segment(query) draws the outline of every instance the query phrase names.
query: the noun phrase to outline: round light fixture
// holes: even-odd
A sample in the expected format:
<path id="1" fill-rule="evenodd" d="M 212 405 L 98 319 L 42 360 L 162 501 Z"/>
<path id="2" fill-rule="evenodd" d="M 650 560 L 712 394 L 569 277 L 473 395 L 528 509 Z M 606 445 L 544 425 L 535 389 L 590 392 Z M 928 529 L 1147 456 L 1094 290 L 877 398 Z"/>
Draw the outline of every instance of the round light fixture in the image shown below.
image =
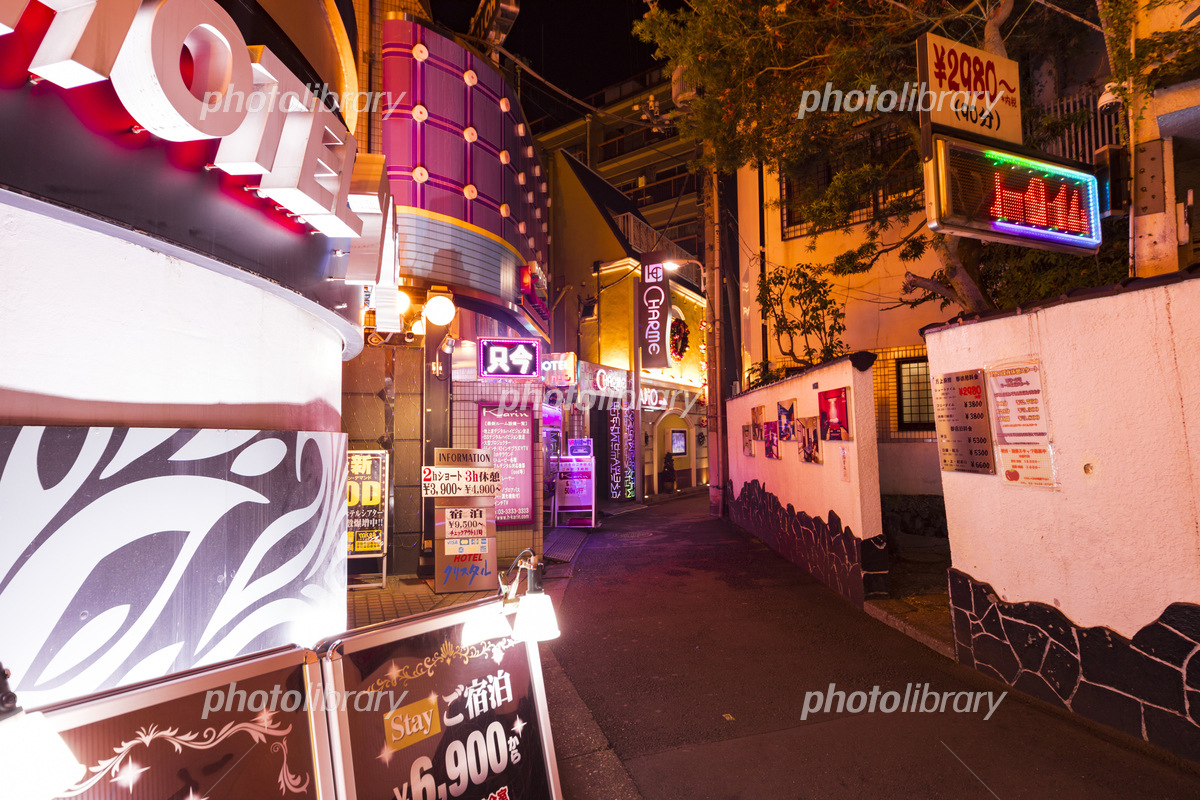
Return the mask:
<path id="1" fill-rule="evenodd" d="M 402 315 L 408 311 L 411 306 L 411 299 L 407 293 L 403 291 L 398 291 L 397 296 L 398 312 Z"/>
<path id="2" fill-rule="evenodd" d="M 453 319 L 457 310 L 452 300 L 444 295 L 437 295 L 428 299 L 424 307 L 423 317 L 431 324 L 437 326 L 447 326 Z"/>

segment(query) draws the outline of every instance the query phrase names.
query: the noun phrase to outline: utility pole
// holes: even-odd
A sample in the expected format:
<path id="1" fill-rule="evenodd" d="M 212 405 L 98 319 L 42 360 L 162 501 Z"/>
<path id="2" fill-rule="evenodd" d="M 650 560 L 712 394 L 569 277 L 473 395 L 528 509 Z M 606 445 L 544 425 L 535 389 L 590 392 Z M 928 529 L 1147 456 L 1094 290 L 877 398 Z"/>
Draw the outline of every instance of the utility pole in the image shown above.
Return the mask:
<path id="1" fill-rule="evenodd" d="M 708 475 L 711 516 L 720 517 L 725 513 L 724 489 L 728 474 L 728 453 L 724 421 L 724 405 L 727 393 L 723 368 L 725 359 L 722 310 L 724 295 L 720 250 L 719 176 L 716 170 L 711 170 L 706 181 L 706 197 L 703 205 L 708 229 L 705 252 L 706 291 L 706 342 L 708 361 L 707 365 Z"/>

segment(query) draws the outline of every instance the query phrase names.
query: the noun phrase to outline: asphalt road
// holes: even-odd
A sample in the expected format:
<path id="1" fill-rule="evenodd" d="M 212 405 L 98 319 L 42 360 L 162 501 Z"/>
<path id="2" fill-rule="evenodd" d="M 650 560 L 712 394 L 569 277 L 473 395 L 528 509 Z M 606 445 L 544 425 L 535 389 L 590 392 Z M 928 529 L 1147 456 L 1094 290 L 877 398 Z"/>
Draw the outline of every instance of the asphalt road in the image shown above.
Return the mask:
<path id="1" fill-rule="evenodd" d="M 542 649 L 549 705 L 564 797 L 570 800 L 777 798 L 1056 798 L 1200 798 L 1200 768 L 1042 705 L 953 662 L 867 615 L 736 527 L 708 516 L 708 496 L 697 496 L 606 519 L 575 558 L 570 579 L 549 581 L 563 635 Z M 862 712 L 838 711 L 836 694 L 825 712 L 830 685 L 846 693 L 848 705 L 867 702 Z M 928 711 L 912 710 L 914 689 Z"/>

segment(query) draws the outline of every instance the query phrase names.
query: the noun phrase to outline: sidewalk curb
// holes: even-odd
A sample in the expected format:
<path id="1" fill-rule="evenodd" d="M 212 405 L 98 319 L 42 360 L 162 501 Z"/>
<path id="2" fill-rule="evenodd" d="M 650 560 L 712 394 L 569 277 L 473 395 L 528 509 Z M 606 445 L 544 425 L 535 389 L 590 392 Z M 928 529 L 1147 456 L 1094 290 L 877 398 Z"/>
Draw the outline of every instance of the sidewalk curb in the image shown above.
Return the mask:
<path id="1" fill-rule="evenodd" d="M 913 639 L 952 661 L 956 661 L 952 645 L 927 634 L 900 618 L 878 607 L 868 600 L 864 604 L 863 608 L 867 614 Z"/>

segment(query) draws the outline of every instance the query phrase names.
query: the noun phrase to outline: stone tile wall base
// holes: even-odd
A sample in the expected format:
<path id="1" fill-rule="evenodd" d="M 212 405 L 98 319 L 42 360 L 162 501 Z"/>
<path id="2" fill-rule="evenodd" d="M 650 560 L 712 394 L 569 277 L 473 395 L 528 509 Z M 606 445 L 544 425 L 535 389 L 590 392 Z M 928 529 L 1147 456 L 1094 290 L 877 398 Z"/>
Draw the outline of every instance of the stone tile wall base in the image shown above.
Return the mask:
<path id="1" fill-rule="evenodd" d="M 1033 696 L 1172 751 L 1188 759 L 1200 762 L 1200 605 L 1181 603 L 1170 604 L 1159 618 L 1128 639 L 1105 627 L 1079 628 L 1055 607 L 1035 602 L 1011 603 L 1000 601 L 991 587 L 956 569 L 950 569 L 948 579 L 957 660 Z"/>
<path id="2" fill-rule="evenodd" d="M 757 480 L 744 484 L 737 496 L 728 486 L 730 517 L 734 522 L 760 539 L 774 550 L 858 606 L 863 607 L 865 597 L 887 596 L 888 552 L 885 537 L 881 534 L 866 540 L 859 540 L 849 528 L 843 527 L 837 514 L 830 509 L 827 521 L 795 510 L 790 504 L 786 507 Z"/>

